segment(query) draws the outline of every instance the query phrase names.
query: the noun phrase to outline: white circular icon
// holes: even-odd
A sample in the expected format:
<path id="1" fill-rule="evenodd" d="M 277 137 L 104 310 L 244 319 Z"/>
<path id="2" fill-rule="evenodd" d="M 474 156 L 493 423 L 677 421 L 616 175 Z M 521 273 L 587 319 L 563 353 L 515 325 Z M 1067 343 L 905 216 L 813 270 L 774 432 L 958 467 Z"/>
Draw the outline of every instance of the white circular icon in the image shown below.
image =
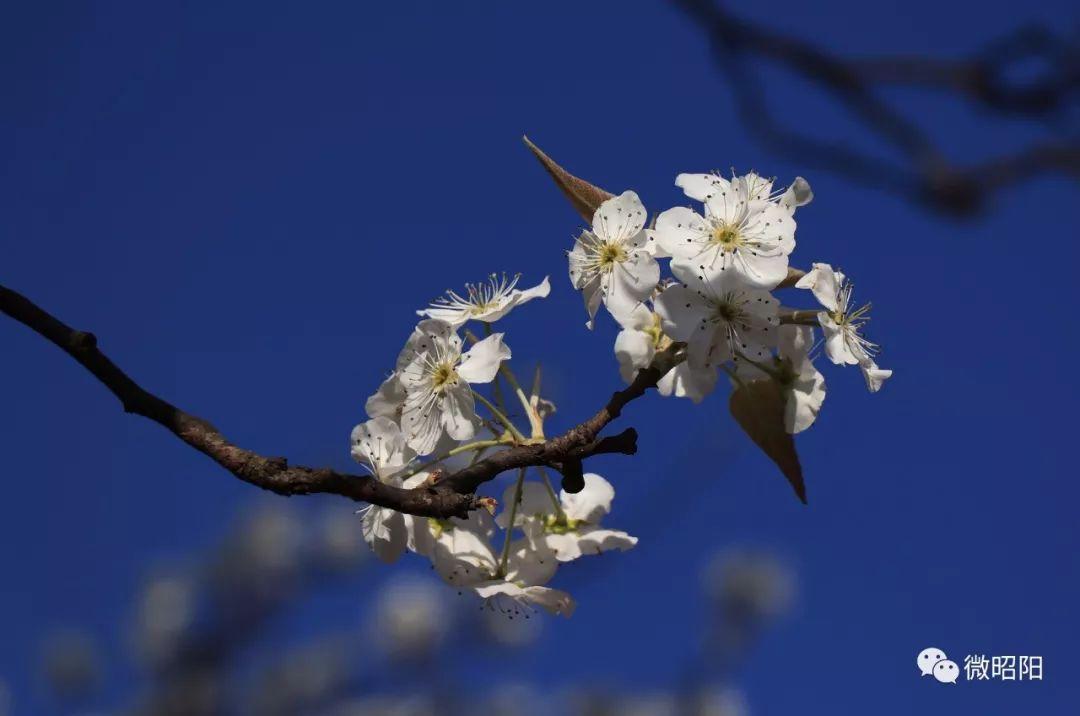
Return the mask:
<path id="1" fill-rule="evenodd" d="M 950 660 L 945 659 L 937 662 L 933 669 L 933 675 L 940 683 L 955 683 L 959 677 L 959 669 L 957 664 Z"/>
<path id="2" fill-rule="evenodd" d="M 945 654 L 941 649 L 931 647 L 925 649 L 920 652 L 917 658 L 917 664 L 922 675 L 926 676 L 934 674 L 934 668 L 936 664 L 947 659 Z"/>

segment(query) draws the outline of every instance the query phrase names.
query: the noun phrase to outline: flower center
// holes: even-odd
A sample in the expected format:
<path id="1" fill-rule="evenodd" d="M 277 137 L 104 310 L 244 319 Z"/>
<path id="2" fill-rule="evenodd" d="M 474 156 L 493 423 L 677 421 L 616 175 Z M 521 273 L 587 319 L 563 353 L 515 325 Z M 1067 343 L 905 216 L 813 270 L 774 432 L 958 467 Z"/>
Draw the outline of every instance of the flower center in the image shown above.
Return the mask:
<path id="1" fill-rule="evenodd" d="M 716 317 L 725 322 L 729 323 L 733 323 L 740 319 L 743 315 L 743 311 L 735 303 L 728 301 L 721 301 L 716 304 L 715 309 L 715 313 Z"/>
<path id="2" fill-rule="evenodd" d="M 612 268 L 614 264 L 622 262 L 626 260 L 627 256 L 625 251 L 621 245 L 617 243 L 605 243 L 599 248 L 597 259 L 599 265 L 602 270 L 606 270 Z"/>
<path id="3" fill-rule="evenodd" d="M 437 391 L 442 389 L 446 386 L 456 384 L 458 377 L 453 365 L 445 362 L 437 365 L 432 373 L 432 387 Z"/>
<path id="4" fill-rule="evenodd" d="M 494 302 L 480 302 L 473 305 L 468 311 L 473 315 L 481 315 L 487 312 L 494 307 Z"/>
<path id="5" fill-rule="evenodd" d="M 655 350 L 659 351 L 664 349 L 670 345 L 671 341 L 662 331 L 660 314 L 652 314 L 652 323 L 643 331 L 648 335 Z"/>
<path id="6" fill-rule="evenodd" d="M 713 226 L 712 232 L 711 243 L 726 249 L 730 250 L 735 248 L 741 244 L 741 239 L 738 227 L 724 223 L 719 223 Z"/>
<path id="7" fill-rule="evenodd" d="M 545 517 L 544 524 L 545 531 L 552 534 L 564 535 L 568 533 L 576 531 L 580 525 L 581 521 L 569 518 L 561 519 L 555 514 L 550 514 Z"/>

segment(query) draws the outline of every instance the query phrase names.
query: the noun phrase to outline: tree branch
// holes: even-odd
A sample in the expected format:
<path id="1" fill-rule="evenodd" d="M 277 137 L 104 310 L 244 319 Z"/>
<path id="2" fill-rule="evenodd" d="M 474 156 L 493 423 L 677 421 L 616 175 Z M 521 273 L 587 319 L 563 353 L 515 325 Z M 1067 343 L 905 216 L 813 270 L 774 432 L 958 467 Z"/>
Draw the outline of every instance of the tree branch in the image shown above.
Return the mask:
<path id="1" fill-rule="evenodd" d="M 629 401 L 641 396 L 649 388 L 653 387 L 666 370 L 652 367 L 642 371 L 629 387 L 613 395 L 607 405 L 586 422 L 543 444 L 514 446 L 448 476 L 441 476 L 420 487 L 407 490 L 383 483 L 371 476 L 342 473 L 331 469 L 292 465 L 283 457 L 267 457 L 235 445 L 208 421 L 190 414 L 142 388 L 99 349 L 94 334 L 73 329 L 19 293 L 0 285 L 0 311 L 31 329 L 67 353 L 117 396 L 126 412 L 148 418 L 163 427 L 243 481 L 281 495 L 334 494 L 420 516 L 442 517 L 463 516 L 482 504 L 473 493 L 480 485 L 506 470 L 531 466 L 550 466 L 561 471 L 565 462 L 576 465 L 589 456 L 608 453 L 633 454 L 636 450 L 636 433 L 632 428 L 612 437 L 600 438 L 599 433 Z"/>
<path id="2" fill-rule="evenodd" d="M 879 96 L 879 87 L 905 85 L 952 92 L 997 113 L 1043 120 L 1049 126 L 1062 123 L 1080 88 L 1080 61 L 1076 43 L 1039 28 L 1025 28 L 989 46 L 970 59 L 948 60 L 914 57 L 885 57 L 870 59 L 848 59 L 806 41 L 732 14 L 720 0 L 674 0 L 709 36 L 717 63 L 728 77 L 742 121 L 765 142 L 808 165 L 815 166 L 906 197 L 936 211 L 956 215 L 972 215 L 987 208 L 995 192 L 1040 175 L 1080 176 L 1080 149 L 1072 136 L 1044 139 L 1010 154 L 963 166 L 950 162 L 925 127 Z M 826 141 L 800 132 L 767 104 L 762 82 L 750 66 L 758 58 L 785 69 L 824 91 L 867 129 L 898 152 L 900 161 L 887 161 L 840 140 Z M 1039 76 L 1023 81 L 1012 80 L 1015 68 L 1033 62 L 1044 67 Z"/>

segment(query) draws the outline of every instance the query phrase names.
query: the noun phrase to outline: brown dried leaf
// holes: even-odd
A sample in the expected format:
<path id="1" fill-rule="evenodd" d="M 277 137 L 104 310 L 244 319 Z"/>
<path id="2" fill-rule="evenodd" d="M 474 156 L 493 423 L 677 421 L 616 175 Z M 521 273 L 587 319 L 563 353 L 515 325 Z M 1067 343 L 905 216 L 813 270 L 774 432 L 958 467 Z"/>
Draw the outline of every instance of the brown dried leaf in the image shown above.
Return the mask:
<path id="1" fill-rule="evenodd" d="M 591 222 L 596 209 L 606 200 L 612 198 L 612 194 L 581 179 L 571 174 L 556 163 L 525 136 L 522 140 L 537 158 L 570 202 L 575 210 L 581 215 L 586 222 Z"/>
<path id="2" fill-rule="evenodd" d="M 807 502 L 805 486 L 801 467 L 792 436 L 785 430 L 784 419 L 785 400 L 780 385 L 772 379 L 754 381 L 737 386 L 730 395 L 729 405 L 732 415 L 747 434 L 777 465 L 803 503 Z"/>

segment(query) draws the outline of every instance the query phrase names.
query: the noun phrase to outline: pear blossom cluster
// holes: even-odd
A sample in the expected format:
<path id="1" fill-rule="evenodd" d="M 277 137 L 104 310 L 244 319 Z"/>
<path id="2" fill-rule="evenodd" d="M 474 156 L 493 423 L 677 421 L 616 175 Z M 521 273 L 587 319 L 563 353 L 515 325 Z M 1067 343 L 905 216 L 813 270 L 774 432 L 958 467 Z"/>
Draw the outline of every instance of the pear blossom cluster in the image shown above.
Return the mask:
<path id="1" fill-rule="evenodd" d="M 892 373 L 876 364 L 879 348 L 866 335 L 870 304 L 857 306 L 850 278 L 827 263 L 814 263 L 808 272 L 792 271 L 788 260 L 795 247 L 796 210 L 812 201 L 810 185 L 801 178 L 779 191 L 771 180 L 751 172 L 745 175 L 679 174 L 675 183 L 695 205 L 666 209 L 652 221 L 637 194 L 631 190 L 603 201 L 568 253 L 570 283 L 583 295 L 589 330 L 594 328 L 602 306 L 620 327 L 613 347 L 621 379 L 630 384 L 646 369 L 653 369 L 659 393 L 700 402 L 715 390 L 723 373 L 736 388 L 757 381 L 774 381 L 784 399 L 784 429 L 793 435 L 809 428 L 817 419 L 825 397 L 825 380 L 814 363 L 821 353 L 836 365 L 858 366 L 873 393 Z M 544 442 L 544 422 L 555 407 L 540 395 L 539 374 L 527 394 L 511 369 L 512 349 L 492 326 L 518 307 L 551 293 L 548 278 L 527 290 L 517 287 L 521 276 L 491 275 L 486 281 L 447 292 L 416 313 L 419 319 L 396 359 L 392 371 L 364 405 L 369 419 L 353 428 L 351 454 L 377 480 L 396 487 L 415 488 L 438 480 L 439 471 L 457 462 L 479 460 L 488 451 Z M 635 547 L 638 538 L 603 524 L 612 509 L 615 487 L 599 474 L 585 474 L 577 492 L 556 491 L 542 466 L 519 469 L 499 501 L 487 497 L 467 518 L 432 519 L 373 505 L 361 511 L 364 539 L 380 559 L 391 563 L 409 551 L 430 561 L 433 571 L 459 592 L 480 598 L 483 607 L 513 618 L 542 610 L 569 617 L 576 607 L 572 596 L 550 585 L 561 565 L 593 555 Z M 821 306 L 811 310 L 783 307 L 773 293 L 782 287 L 807 290 Z M 529 424 L 519 427 L 507 415 L 524 414 Z M 504 396 L 521 404 L 508 411 Z"/>
<path id="2" fill-rule="evenodd" d="M 393 370 L 364 405 L 369 419 L 354 428 L 351 437 L 351 454 L 374 478 L 395 487 L 416 488 L 435 478 L 434 467 L 450 460 L 529 440 L 543 440 L 543 422 L 554 407 L 536 393 L 527 398 L 519 386 L 516 391 L 530 424 L 528 438 L 506 417 L 506 409 L 477 391 L 502 377 L 512 386 L 518 383 L 507 363 L 513 355 L 502 334 L 493 332 L 490 326 L 518 306 L 550 294 L 548 278 L 529 289 L 518 289 L 519 277 L 493 275 L 484 283 L 467 285 L 463 292 L 450 291 L 416 313 L 421 317 L 398 356 Z M 601 475 L 585 474 L 583 490 L 574 494 L 556 493 L 546 473 L 528 476 L 522 470 L 501 501 L 485 500 L 489 510 L 475 510 L 466 518 L 437 519 L 420 517 L 373 505 L 361 510 L 363 538 L 381 560 L 392 563 L 408 551 L 430 560 L 434 572 L 460 593 L 476 595 L 485 607 L 508 616 L 528 618 L 538 609 L 562 616 L 571 616 L 576 604 L 568 593 L 548 586 L 560 565 L 588 555 L 632 548 L 638 540 L 624 532 L 600 527 L 600 521 L 611 509 L 615 489 Z M 482 325 L 487 336 L 478 339 L 466 326 L 471 322 Z"/>
<path id="3" fill-rule="evenodd" d="M 613 346 L 622 378 L 630 383 L 639 370 L 651 366 L 657 353 L 678 344 L 685 345 L 685 359 L 668 369 L 658 383 L 659 393 L 701 401 L 716 388 L 721 371 L 737 385 L 753 380 L 775 380 L 782 386 L 785 398 L 785 429 L 794 435 L 813 424 L 825 399 L 825 380 L 813 363 L 821 350 L 833 364 L 858 366 L 870 391 L 875 393 L 892 373 L 876 364 L 879 347 L 864 334 L 871 306 L 855 306 L 851 279 L 827 263 L 816 263 L 794 283 L 795 288 L 808 289 L 820 304 L 815 326 L 784 320 L 794 309 L 784 309 L 772 293 L 789 279 L 789 257 L 795 248 L 796 210 L 812 201 L 810 185 L 800 177 L 784 190 L 774 190 L 774 182 L 752 172 L 744 175 L 678 174 L 675 183 L 696 206 L 667 208 L 647 227 L 647 212 L 637 194 L 629 190 L 602 203 L 595 212 L 591 228 L 582 232 L 569 254 L 569 280 L 583 295 L 591 329 L 602 304 L 621 328 Z M 671 277 L 661 276 L 660 261 L 667 258 Z"/>

